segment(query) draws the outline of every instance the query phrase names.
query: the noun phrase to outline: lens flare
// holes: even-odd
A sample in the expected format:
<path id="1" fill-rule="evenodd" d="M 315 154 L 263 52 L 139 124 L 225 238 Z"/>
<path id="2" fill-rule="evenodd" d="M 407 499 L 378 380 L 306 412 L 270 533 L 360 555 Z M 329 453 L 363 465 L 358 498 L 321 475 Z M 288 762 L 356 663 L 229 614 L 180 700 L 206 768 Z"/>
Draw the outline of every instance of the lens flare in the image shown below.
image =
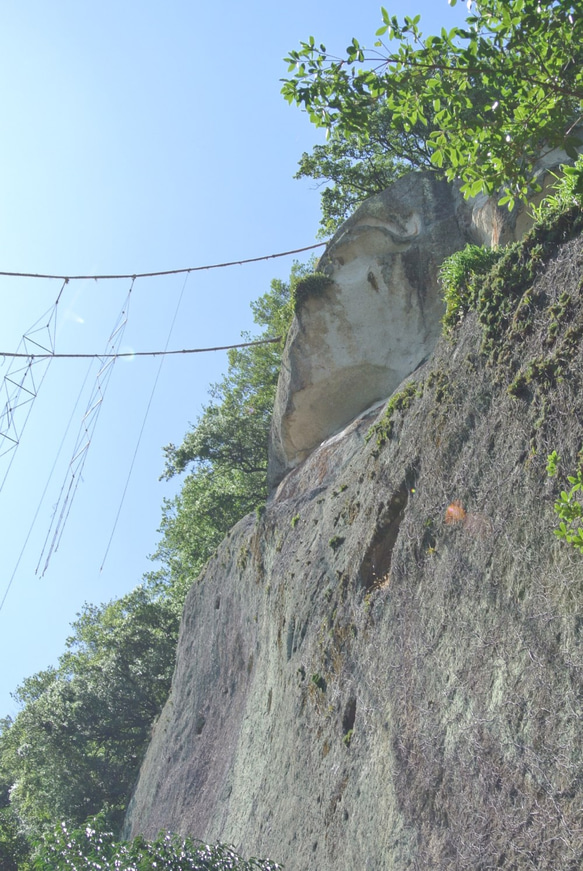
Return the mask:
<path id="1" fill-rule="evenodd" d="M 135 359 L 135 349 L 131 346 L 125 345 L 120 348 L 120 354 L 128 355 L 121 358 L 125 362 L 133 362 Z"/>

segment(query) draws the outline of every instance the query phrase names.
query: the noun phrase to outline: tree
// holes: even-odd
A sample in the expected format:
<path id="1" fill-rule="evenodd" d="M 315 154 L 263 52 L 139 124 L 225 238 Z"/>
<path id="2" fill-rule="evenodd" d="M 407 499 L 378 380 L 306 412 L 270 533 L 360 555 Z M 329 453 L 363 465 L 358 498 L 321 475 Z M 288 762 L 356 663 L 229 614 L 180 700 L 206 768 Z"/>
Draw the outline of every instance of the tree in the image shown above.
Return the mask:
<path id="1" fill-rule="evenodd" d="M 204 409 L 196 424 L 187 434 L 181 446 L 170 445 L 165 448 L 166 468 L 163 477 L 168 478 L 183 471 L 192 464 L 230 471 L 240 471 L 245 473 L 251 500 L 259 500 L 264 494 L 264 480 L 267 462 L 267 441 L 283 346 L 293 311 L 291 300 L 291 287 L 309 269 L 296 263 L 293 267 L 290 283 L 273 279 L 270 291 L 252 305 L 255 323 L 264 328 L 256 340 L 280 337 L 279 342 L 228 351 L 228 371 L 221 381 L 210 388 L 211 401 Z M 248 333 L 242 337 L 249 342 L 253 339 Z"/>
<path id="2" fill-rule="evenodd" d="M 57 668 L 50 668 L 25 680 L 13 696 L 23 707 L 13 721 L 5 720 L 0 736 L 0 780 L 9 786 L 10 807 L 26 837 L 37 838 L 60 819 L 79 825 L 90 815 L 106 810 L 112 826 L 119 826 L 150 735 L 151 724 L 167 698 L 174 664 L 179 618 L 178 607 L 166 590 L 152 583 L 140 586 L 123 598 L 99 607 L 86 605 L 75 624 Z"/>
<path id="3" fill-rule="evenodd" d="M 229 369 L 222 380 L 210 388 L 211 400 L 180 446 L 169 445 L 165 448 L 166 468 L 163 477 L 169 478 L 187 471 L 181 491 L 176 497 L 165 502 L 161 529 L 162 537 L 155 557 L 162 562 L 162 573 L 171 584 L 186 591 L 227 532 L 239 520 L 264 502 L 267 495 L 267 454 L 270 425 L 283 347 L 293 314 L 295 288 L 301 279 L 313 269 L 313 262 L 303 265 L 296 262 L 292 268 L 289 281 L 273 280 L 269 291 L 252 304 L 255 323 L 264 329 L 256 338 L 260 340 L 280 336 L 280 342 L 229 351 Z"/>
<path id="4" fill-rule="evenodd" d="M 370 115 L 381 105 L 395 128 L 410 132 L 420 123 L 427 129 L 426 142 L 432 166 L 451 180 L 461 178 L 463 194 L 504 192 L 500 202 L 512 206 L 517 199 L 526 198 L 532 189 L 536 162 L 544 151 L 562 146 L 570 157 L 575 157 L 583 99 L 583 0 L 474 0 L 464 26 L 424 38 L 419 26 L 420 17 L 405 17 L 403 24 L 382 8 L 382 23 L 372 50 L 366 50 L 354 37 L 342 59 L 331 55 L 311 37 L 286 58 L 292 77 L 284 81 L 282 91 L 287 100 L 306 108 L 312 121 L 337 137 L 347 136 L 366 143 Z"/>
<path id="5" fill-rule="evenodd" d="M 332 134 L 327 144 L 315 146 L 311 154 L 303 153 L 295 178 L 310 177 L 322 184 L 332 182 L 321 191 L 322 216 L 319 237 L 326 238 L 332 235 L 344 221 L 364 199 L 384 190 L 401 175 L 415 169 L 430 168 L 431 153 L 427 143 L 428 129 L 418 121 L 409 131 L 396 125 L 386 105 L 379 102 L 369 114 L 365 137 L 360 133 Z"/>
<path id="6" fill-rule="evenodd" d="M 10 793 L 11 781 L 4 776 L 0 764 L 0 868 L 4 871 L 24 871 L 30 867 L 27 863 L 29 852 L 29 847 L 20 829 L 19 820 L 14 810 L 10 805 Z M 12 724 L 9 719 L 0 720 L 0 735 Z"/>

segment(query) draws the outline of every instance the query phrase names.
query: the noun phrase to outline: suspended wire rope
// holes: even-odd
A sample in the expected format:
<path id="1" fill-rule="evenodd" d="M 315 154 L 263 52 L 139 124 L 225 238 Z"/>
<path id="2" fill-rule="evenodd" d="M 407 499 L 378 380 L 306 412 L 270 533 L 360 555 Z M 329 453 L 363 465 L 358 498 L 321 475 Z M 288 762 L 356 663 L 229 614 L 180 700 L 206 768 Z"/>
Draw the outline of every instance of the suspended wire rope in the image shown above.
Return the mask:
<path id="1" fill-rule="evenodd" d="M 9 367 L 0 385 L 0 399 L 5 396 L 5 404 L 0 406 L 0 458 L 11 455 L 0 486 L 2 490 L 36 398 L 53 359 L 79 359 L 100 360 L 102 364 L 96 376 L 96 382 L 85 411 L 71 458 L 50 523 L 35 573 L 43 577 L 54 553 L 58 550 L 93 437 L 115 360 L 121 357 L 160 357 L 160 362 L 140 430 L 118 509 L 100 570 L 104 567 L 119 519 L 165 357 L 232 350 L 280 342 L 282 336 L 214 347 L 167 350 L 190 273 L 261 262 L 314 250 L 328 244 L 323 242 L 274 254 L 194 267 L 128 274 L 70 275 L 0 271 L 0 277 L 59 280 L 62 284 L 54 305 L 23 334 L 16 352 L 0 352 L 0 366 L 9 359 Z M 56 353 L 55 346 L 58 305 L 64 290 L 69 282 L 79 280 L 121 280 L 132 280 L 126 300 L 102 354 L 76 353 Z M 135 280 L 180 274 L 185 276 L 164 350 L 119 352 L 127 320 L 132 290 Z M 19 556 L 0 603 L 1 612 L 27 546 L 91 370 L 91 365 L 88 370 Z"/>
<path id="2" fill-rule="evenodd" d="M 66 282 L 80 280 L 107 280 L 148 278 L 196 272 L 242 265 L 284 257 L 316 249 L 325 246 L 328 242 L 323 242 L 308 246 L 274 254 L 208 265 L 150 272 L 123 274 L 75 275 L 68 276 L 47 274 L 0 271 L 0 276 L 39 279 L 49 279 L 62 280 Z"/>
<path id="3" fill-rule="evenodd" d="M 13 358 L 23 358 L 39 360 L 56 359 L 109 359 L 141 357 L 149 356 L 149 357 L 196 354 L 213 352 L 244 348 L 260 345 L 276 343 L 281 341 L 281 336 L 271 338 L 236 344 L 213 347 L 190 349 L 147 351 L 134 351 L 111 354 L 68 353 L 32 354 L 5 352 L 0 351 L 0 357 Z"/>
<path id="4" fill-rule="evenodd" d="M 44 563 L 40 576 L 44 576 L 52 556 L 58 549 L 64 528 L 66 524 L 83 470 L 88 452 L 103 403 L 104 396 L 111 377 L 114 365 L 127 323 L 130 300 L 135 279 L 132 279 L 127 298 L 109 337 L 104 355 L 105 363 L 98 371 L 94 389 L 90 397 L 81 425 L 73 453 L 53 515 L 35 572 L 37 575 L 44 558 Z"/>
<path id="5" fill-rule="evenodd" d="M 112 543 L 119 520 L 127 492 L 140 445 L 161 373 L 164 362 L 164 355 L 168 353 L 174 353 L 166 350 L 170 342 L 178 316 L 189 276 L 188 272 L 185 276 L 177 302 L 169 329 L 166 341 L 165 350 L 160 353 L 160 360 L 158 368 L 144 415 L 133 455 L 128 472 L 120 501 L 111 532 L 100 568 L 100 573 L 102 572 Z"/>

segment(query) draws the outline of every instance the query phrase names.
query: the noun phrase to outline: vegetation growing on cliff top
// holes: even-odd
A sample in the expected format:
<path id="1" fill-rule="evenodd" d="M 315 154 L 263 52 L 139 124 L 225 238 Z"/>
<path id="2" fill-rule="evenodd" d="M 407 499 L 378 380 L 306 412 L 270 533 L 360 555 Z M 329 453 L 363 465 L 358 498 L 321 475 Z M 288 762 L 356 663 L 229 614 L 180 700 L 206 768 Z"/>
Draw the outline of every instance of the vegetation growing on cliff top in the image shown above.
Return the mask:
<path id="1" fill-rule="evenodd" d="M 565 295 L 554 301 L 549 311 L 550 316 L 545 351 L 556 345 L 552 354 L 546 353 L 530 363 L 527 368 L 521 368 L 515 354 L 516 348 L 532 330 L 536 311 L 546 307 L 546 298 L 535 298 L 531 290 L 534 281 L 562 244 L 580 234 L 583 229 L 582 197 L 579 191 L 583 177 L 583 156 L 571 167 L 565 167 L 565 175 L 557 181 L 554 192 L 535 211 L 536 222 L 522 241 L 492 251 L 470 246 L 448 258 L 441 266 L 441 277 L 447 309 L 443 320 L 446 332 L 450 333 L 468 311 L 476 311 L 482 330 L 482 350 L 492 362 L 502 364 L 514 377 L 507 389 L 513 395 L 518 395 L 533 381 L 547 380 L 550 385 L 562 372 L 569 357 L 580 337 L 581 329 L 573 324 L 556 346 L 560 323 L 567 317 L 570 301 Z"/>
<path id="2" fill-rule="evenodd" d="M 327 286 L 331 284 L 331 279 L 325 274 L 321 272 L 312 272 L 302 277 L 295 285 L 292 295 L 294 307 L 294 311 L 297 315 L 303 305 L 308 299 L 317 297 L 322 294 Z"/>
<path id="3" fill-rule="evenodd" d="M 494 346 L 498 337 L 495 326 L 513 306 L 516 299 L 532 281 L 536 273 L 550 258 L 558 246 L 579 233 L 583 227 L 583 218 L 581 214 L 583 171 L 583 157 L 579 157 L 574 166 L 564 166 L 561 178 L 557 177 L 553 191 L 538 206 L 531 209 L 536 223 L 525 239 L 508 246 L 491 249 L 470 245 L 448 257 L 440 266 L 440 281 L 443 288 L 446 310 L 443 321 L 446 332 L 450 332 L 469 310 L 477 311 L 483 324 L 487 329 L 486 339 Z"/>
<path id="4" fill-rule="evenodd" d="M 401 22 L 382 7 L 382 21 L 372 48 L 367 49 L 354 37 L 342 57 L 336 57 L 311 36 L 286 57 L 289 75 L 281 89 L 288 102 L 304 107 L 315 126 L 326 128 L 330 141 L 302 158 L 298 175 L 333 181 L 323 194 L 323 229 L 331 231 L 351 207 L 379 189 L 379 185 L 410 168 L 429 166 L 450 180 L 461 179 L 464 194 L 504 192 L 501 201 L 512 205 L 532 192 L 534 168 L 541 154 L 559 145 L 573 158 L 580 135 L 577 129 L 583 105 L 583 3 L 577 0 L 473 0 L 464 26 L 424 38 L 419 17 L 407 17 Z"/>

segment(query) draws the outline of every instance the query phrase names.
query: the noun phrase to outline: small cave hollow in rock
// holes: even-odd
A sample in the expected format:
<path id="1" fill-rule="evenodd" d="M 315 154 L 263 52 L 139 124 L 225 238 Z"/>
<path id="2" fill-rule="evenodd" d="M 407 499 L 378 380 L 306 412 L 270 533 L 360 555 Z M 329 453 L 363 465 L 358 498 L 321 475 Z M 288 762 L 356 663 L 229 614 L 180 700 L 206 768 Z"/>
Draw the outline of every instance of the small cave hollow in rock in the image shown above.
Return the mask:
<path id="1" fill-rule="evenodd" d="M 391 498 L 380 518 L 373 537 L 361 565 L 359 575 L 361 584 L 366 591 L 376 588 L 380 588 L 390 585 L 390 573 L 393 551 L 408 502 L 410 493 L 414 491 L 414 475 L 407 475 L 404 481 Z"/>
<path id="2" fill-rule="evenodd" d="M 342 727 L 343 739 L 346 744 L 349 745 L 353 732 L 356 714 L 356 698 L 350 697 L 346 704 L 342 720 Z"/>

